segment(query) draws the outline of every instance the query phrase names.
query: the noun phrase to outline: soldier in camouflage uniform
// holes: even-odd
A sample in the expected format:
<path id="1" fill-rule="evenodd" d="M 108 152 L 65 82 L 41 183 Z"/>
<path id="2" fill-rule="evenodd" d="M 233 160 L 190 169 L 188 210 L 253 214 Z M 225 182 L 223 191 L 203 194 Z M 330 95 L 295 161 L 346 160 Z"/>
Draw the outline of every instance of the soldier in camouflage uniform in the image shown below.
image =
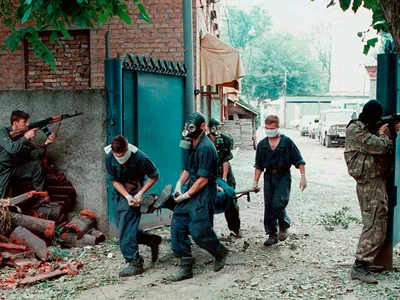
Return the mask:
<path id="1" fill-rule="evenodd" d="M 368 283 L 377 283 L 376 278 L 370 273 L 384 269 L 379 266 L 374 266 L 373 262 L 385 240 L 387 221 L 388 203 L 385 178 L 392 170 L 393 163 L 391 157 L 391 152 L 392 142 L 389 138 L 390 134 L 387 125 L 383 125 L 377 131 L 376 124 L 381 119 L 382 111 L 382 107 L 381 103 L 375 100 L 370 100 L 364 107 L 358 119 L 350 122 L 346 131 L 346 147 L 344 155 L 348 169 L 348 173 L 357 181 L 357 194 L 362 216 L 363 227 L 356 253 L 356 259 L 351 271 L 351 278 L 356 279 Z M 400 127 L 396 125 L 396 130 Z"/>
<path id="2" fill-rule="evenodd" d="M 216 119 L 213 118 L 209 121 L 208 126 L 209 132 L 208 136 L 214 144 L 217 150 L 218 154 L 218 177 L 223 179 L 228 185 L 234 189 L 236 188 L 236 183 L 232 168 L 229 161 L 233 159 L 232 149 L 233 147 L 233 141 L 228 135 L 221 132 L 221 126 L 220 122 Z M 231 236 L 238 237 L 238 238 L 242 237 L 241 229 L 241 224 L 239 212 L 239 207 L 237 203 L 237 199 L 234 197 L 230 197 L 231 202 L 228 208 L 225 212 L 225 217 L 228 225 L 228 229 L 232 231 Z"/>

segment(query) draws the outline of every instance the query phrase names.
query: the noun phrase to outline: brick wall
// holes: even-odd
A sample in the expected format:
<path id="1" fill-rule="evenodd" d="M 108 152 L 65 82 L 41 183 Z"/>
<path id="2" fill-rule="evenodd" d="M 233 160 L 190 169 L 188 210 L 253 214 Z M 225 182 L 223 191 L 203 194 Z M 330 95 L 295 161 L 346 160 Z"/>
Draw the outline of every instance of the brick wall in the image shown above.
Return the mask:
<path id="1" fill-rule="evenodd" d="M 34 56 L 32 48 L 28 48 L 27 55 L 25 56 L 26 64 L 25 74 L 26 89 L 56 89 L 60 88 L 67 89 L 83 89 L 90 86 L 90 60 L 89 37 L 89 30 L 77 30 L 72 32 L 72 39 L 68 40 L 64 38 L 60 38 L 60 42 L 64 46 L 60 48 L 57 42 L 50 42 L 49 38 L 49 34 L 42 34 L 42 40 L 54 54 L 55 58 L 55 64 L 57 73 L 50 69 L 49 65 L 45 63 L 41 60 Z M 27 43 L 25 47 L 29 47 Z"/>
<path id="2" fill-rule="evenodd" d="M 70 31 L 75 40 L 69 41 L 61 41 L 69 47 L 62 49 L 56 44 L 48 42 L 46 37 L 42 38 L 51 48 L 56 58 L 57 75 L 32 55 L 30 50 L 27 56 L 23 48 L 13 53 L 7 52 L 0 52 L 2 62 L 0 66 L 0 89 L 48 88 L 61 89 L 68 88 L 72 89 L 89 87 L 96 88 L 104 86 L 104 60 L 106 56 L 106 31 L 110 32 L 110 58 L 119 57 L 123 59 L 127 53 L 182 62 L 184 62 L 182 1 L 172 0 L 146 0 L 144 4 L 153 23 L 148 24 L 138 18 L 138 12 L 132 1 L 126 2 L 129 6 L 128 12 L 133 22 L 129 26 L 118 18 L 110 21 L 99 29 L 89 31 L 88 40 L 84 40 L 80 35 L 82 31 Z M 193 28 L 194 50 L 195 80 L 195 88 L 199 88 L 199 78 L 200 70 L 196 67 L 199 63 L 200 37 L 200 31 L 214 31 L 208 24 L 209 10 L 213 8 L 207 5 L 205 0 L 193 0 Z M 8 37 L 8 28 L 0 25 L 0 44 Z M 75 52 L 70 52 L 73 48 Z"/>
<path id="3" fill-rule="evenodd" d="M 123 59 L 126 53 L 136 54 L 140 56 L 151 56 L 155 58 L 163 58 L 180 62 L 184 62 L 183 45 L 183 32 L 182 1 L 166 0 L 149 0 L 145 2 L 146 9 L 152 21 L 151 25 L 142 20 L 138 20 L 137 15 L 137 9 L 131 4 L 129 10 L 129 14 L 132 19 L 132 24 L 128 25 L 122 22 L 118 19 L 114 19 L 98 30 L 92 30 L 90 38 L 92 66 L 91 71 L 92 87 L 102 87 L 104 84 L 104 65 L 103 61 L 106 56 L 106 48 L 105 43 L 106 31 L 110 32 L 111 57 L 119 57 Z"/>

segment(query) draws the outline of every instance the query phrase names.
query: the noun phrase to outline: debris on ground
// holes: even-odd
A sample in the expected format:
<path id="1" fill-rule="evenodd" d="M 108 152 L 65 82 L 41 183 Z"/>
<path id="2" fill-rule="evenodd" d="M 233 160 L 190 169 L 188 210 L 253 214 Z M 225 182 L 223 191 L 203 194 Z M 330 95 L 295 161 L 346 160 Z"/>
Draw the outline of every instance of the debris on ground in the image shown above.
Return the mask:
<path id="1" fill-rule="evenodd" d="M 27 179 L 19 180 L 11 185 L 11 198 L 0 200 L 0 267 L 7 266 L 16 269 L 0 282 L 0 289 L 6 289 L 22 285 L 34 284 L 44 280 L 55 278 L 68 274 L 73 275 L 78 274 L 78 270 L 83 264 L 78 260 L 74 262 L 65 260 L 69 257 L 60 247 L 79 247 L 92 246 L 105 241 L 105 237 L 100 231 L 96 230 L 96 216 L 91 210 L 82 210 L 77 216 L 71 217 L 76 199 L 76 190 L 66 178 L 65 174 L 49 172 L 46 176 L 49 191 L 43 192 L 37 192 L 33 190 L 32 181 Z"/>

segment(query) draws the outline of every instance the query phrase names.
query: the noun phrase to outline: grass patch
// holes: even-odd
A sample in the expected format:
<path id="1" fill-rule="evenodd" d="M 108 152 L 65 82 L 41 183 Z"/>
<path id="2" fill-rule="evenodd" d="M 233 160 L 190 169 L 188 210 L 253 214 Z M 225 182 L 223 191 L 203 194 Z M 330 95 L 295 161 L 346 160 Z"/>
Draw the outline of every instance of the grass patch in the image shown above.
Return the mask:
<path id="1" fill-rule="evenodd" d="M 353 222 L 357 223 L 361 221 L 356 217 L 349 215 L 348 213 L 350 209 L 349 207 L 345 206 L 340 209 L 333 214 L 326 214 L 322 215 L 318 223 L 324 226 L 326 230 L 331 231 L 335 230 L 336 227 L 340 226 L 344 229 L 348 228 L 350 223 Z"/>

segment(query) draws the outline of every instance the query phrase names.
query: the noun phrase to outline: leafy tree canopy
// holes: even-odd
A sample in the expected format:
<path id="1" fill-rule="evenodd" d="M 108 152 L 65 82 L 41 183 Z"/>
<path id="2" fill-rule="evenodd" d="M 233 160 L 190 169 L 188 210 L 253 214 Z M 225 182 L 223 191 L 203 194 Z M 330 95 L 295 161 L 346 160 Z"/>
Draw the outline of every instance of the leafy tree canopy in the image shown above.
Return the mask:
<path id="1" fill-rule="evenodd" d="M 240 51 L 246 72 L 246 75 L 242 83 L 242 94 L 248 99 L 262 101 L 266 99 L 276 99 L 282 96 L 285 91 L 289 95 L 301 95 L 320 94 L 328 91 L 329 83 L 330 63 L 328 69 L 324 69 L 324 65 L 319 59 L 312 36 L 295 36 L 289 33 L 273 32 L 271 17 L 265 9 L 258 7 L 248 12 L 232 8 L 228 9 L 224 28 L 221 30 L 222 38 Z"/>

